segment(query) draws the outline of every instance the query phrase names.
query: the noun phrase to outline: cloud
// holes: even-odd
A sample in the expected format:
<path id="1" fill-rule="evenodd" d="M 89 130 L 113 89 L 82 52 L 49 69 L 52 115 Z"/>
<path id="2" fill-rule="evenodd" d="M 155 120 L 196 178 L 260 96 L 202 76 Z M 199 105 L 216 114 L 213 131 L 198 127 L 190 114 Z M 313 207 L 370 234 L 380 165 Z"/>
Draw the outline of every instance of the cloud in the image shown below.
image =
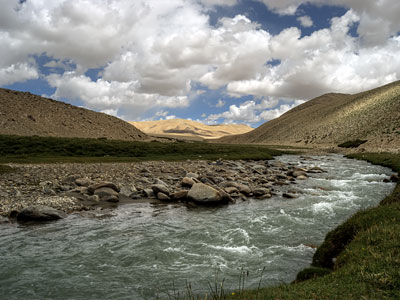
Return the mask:
<path id="1" fill-rule="evenodd" d="M 313 22 L 311 18 L 308 16 L 301 16 L 296 19 L 300 22 L 301 26 L 306 27 L 306 28 L 311 27 L 313 26 Z"/>
<path id="2" fill-rule="evenodd" d="M 173 0 L 167 1 L 145 0 L 55 0 L 51 1 L 31 0 L 22 3 L 18 0 L 0 0 L 2 7 L 0 17 L 0 86 L 44 77 L 34 58 L 44 55 L 52 59 L 44 67 L 64 69 L 63 73 L 51 74 L 45 78 L 56 90 L 52 97 L 59 99 L 72 99 L 80 102 L 88 108 L 116 113 L 127 118 L 137 118 L 149 111 L 187 107 L 195 100 L 199 93 L 195 88 L 202 84 L 205 89 L 220 89 L 232 97 L 253 96 L 254 100 L 231 106 L 223 115 L 213 115 L 209 118 L 224 118 L 229 121 L 257 122 L 278 114 L 285 109 L 272 106 L 272 100 L 264 101 L 259 99 L 286 99 L 289 106 L 295 104 L 294 100 L 304 100 L 332 91 L 353 93 L 380 85 L 400 78 L 400 36 L 400 3 L 396 0 L 375 1 L 343 0 L 259 0 L 277 13 L 296 15 L 300 5 L 305 3 L 339 5 L 350 8 L 345 15 L 331 20 L 331 27 L 314 31 L 311 35 L 302 37 L 299 27 L 287 28 L 275 36 L 271 34 L 254 21 L 243 15 L 221 18 L 215 26 L 210 26 L 208 13 L 212 6 L 237 4 L 237 0 Z M 90 68 L 100 68 L 100 78 L 94 81 L 84 74 Z M 297 19 L 303 26 L 311 26 L 313 21 L 304 15 Z M 352 37 L 348 31 L 356 25 L 359 37 Z M 281 61 L 273 67 L 267 63 L 272 60 Z M 261 115 L 262 110 L 271 111 Z"/>
<path id="3" fill-rule="evenodd" d="M 39 78 L 39 74 L 35 66 L 31 65 L 28 63 L 21 62 L 19 63 L 13 64 L 0 69 L 0 86 L 2 85 L 6 85 L 11 84 L 15 82 L 23 82 L 27 80 Z"/>
<path id="4" fill-rule="evenodd" d="M 220 99 L 219 99 L 216 105 L 215 106 L 215 107 L 219 108 L 223 107 L 226 103 L 226 102 Z"/>
<path id="5" fill-rule="evenodd" d="M 230 105 L 229 110 L 219 114 L 212 114 L 207 117 L 203 122 L 208 124 L 212 124 L 217 123 L 220 119 L 225 123 L 242 123 L 253 124 L 257 123 L 261 121 L 267 121 L 271 120 L 280 116 L 291 109 L 305 102 L 306 101 L 300 100 L 294 100 L 291 104 L 285 103 L 282 104 L 280 100 L 276 98 L 265 98 L 261 102 L 251 101 L 247 101 L 239 105 Z"/>

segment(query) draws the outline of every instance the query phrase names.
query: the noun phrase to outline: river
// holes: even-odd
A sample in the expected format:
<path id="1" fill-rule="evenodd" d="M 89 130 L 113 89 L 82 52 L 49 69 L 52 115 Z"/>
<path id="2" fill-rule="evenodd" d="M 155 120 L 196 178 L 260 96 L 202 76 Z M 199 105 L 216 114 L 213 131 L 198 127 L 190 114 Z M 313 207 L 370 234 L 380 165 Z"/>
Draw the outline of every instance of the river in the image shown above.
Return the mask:
<path id="1" fill-rule="evenodd" d="M 382 182 L 391 175 L 391 170 L 361 161 L 347 159 L 339 155 L 315 156 L 305 160 L 295 156 L 287 155 L 276 158 L 282 162 L 305 166 L 318 166 L 327 171 L 287 187 L 279 187 L 280 191 L 294 188 L 299 191 L 298 199 L 285 199 L 279 196 L 266 200 L 252 200 L 218 208 L 192 208 L 180 205 L 154 205 L 142 203 L 121 206 L 107 215 L 92 218 L 73 215 L 57 222 L 32 226 L 12 225 L 0 225 L 0 294 L 3 299 L 153 299 L 157 296 L 168 299 L 167 292 L 184 291 L 187 283 L 191 284 L 193 291 L 200 293 L 207 291 L 208 282 L 224 281 L 225 290 L 238 289 L 240 273 L 244 273 L 245 288 L 256 288 L 261 280 L 261 286 L 292 282 L 299 271 L 310 264 L 315 250 L 309 245 L 320 245 L 327 233 L 360 209 L 375 205 L 393 190 L 395 184 Z"/>

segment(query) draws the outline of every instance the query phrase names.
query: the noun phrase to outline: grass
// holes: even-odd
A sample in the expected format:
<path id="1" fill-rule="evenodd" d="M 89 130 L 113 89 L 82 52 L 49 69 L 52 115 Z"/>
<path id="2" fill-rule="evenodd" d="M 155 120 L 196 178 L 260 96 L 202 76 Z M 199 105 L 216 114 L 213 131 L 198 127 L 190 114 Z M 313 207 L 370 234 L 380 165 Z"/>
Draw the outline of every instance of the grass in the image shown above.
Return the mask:
<path id="1" fill-rule="evenodd" d="M 282 154 L 283 152 L 271 149 L 261 145 L 241 145 L 219 144 L 200 142 L 178 142 L 172 143 L 150 142 L 135 142 L 99 139 L 66 138 L 44 137 L 32 136 L 34 137 L 12 136 L 0 135 L 0 163 L 17 162 L 17 163 L 90 162 L 129 162 L 134 161 L 157 160 L 173 161 L 191 159 L 200 159 L 211 160 L 220 158 L 227 159 L 261 160 L 266 159 L 272 159 L 273 156 Z"/>
<path id="2" fill-rule="evenodd" d="M 292 285 L 284 284 L 279 286 L 260 288 L 253 290 L 238 289 L 239 293 L 225 294 L 221 297 L 213 297 L 199 296 L 191 299 L 213 299 L 218 300 L 225 299 L 250 300 L 259 299 L 284 300 L 313 299 L 317 300 L 330 299 L 356 300 L 394 299 L 400 299 L 400 183 L 398 183 L 394 192 L 382 201 L 379 206 L 358 212 L 327 235 L 324 242 L 317 250 L 314 256 L 312 265 L 299 273 L 296 281 Z M 351 154 L 352 158 L 363 159 L 373 163 L 389 167 L 398 172 L 400 171 L 400 155 L 387 153 L 379 154 Z"/>

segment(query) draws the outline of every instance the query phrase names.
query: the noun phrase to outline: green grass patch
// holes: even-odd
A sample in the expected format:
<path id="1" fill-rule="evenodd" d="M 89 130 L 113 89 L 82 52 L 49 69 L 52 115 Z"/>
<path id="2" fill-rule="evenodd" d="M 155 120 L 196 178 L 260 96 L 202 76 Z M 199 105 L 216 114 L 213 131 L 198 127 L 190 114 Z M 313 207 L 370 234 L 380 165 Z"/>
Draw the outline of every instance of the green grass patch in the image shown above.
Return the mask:
<path id="1" fill-rule="evenodd" d="M 173 142 L 169 143 L 155 142 L 138 142 L 98 139 L 68 138 L 42 137 L 34 136 L 30 137 L 16 136 L 8 136 L 2 135 L 0 138 L 0 163 L 15 162 L 19 163 L 66 162 L 124 162 L 154 160 L 160 160 L 173 161 L 191 159 L 198 159 L 211 160 L 220 158 L 227 159 L 261 160 L 274 158 L 272 157 L 284 153 L 278 150 L 270 149 L 262 145 L 245 145 L 219 144 L 200 142 Z"/>
<path id="2" fill-rule="evenodd" d="M 358 140 L 349 141 L 339 144 L 338 147 L 345 148 L 356 148 L 363 144 L 367 142 L 367 140 L 362 140 L 356 139 Z"/>

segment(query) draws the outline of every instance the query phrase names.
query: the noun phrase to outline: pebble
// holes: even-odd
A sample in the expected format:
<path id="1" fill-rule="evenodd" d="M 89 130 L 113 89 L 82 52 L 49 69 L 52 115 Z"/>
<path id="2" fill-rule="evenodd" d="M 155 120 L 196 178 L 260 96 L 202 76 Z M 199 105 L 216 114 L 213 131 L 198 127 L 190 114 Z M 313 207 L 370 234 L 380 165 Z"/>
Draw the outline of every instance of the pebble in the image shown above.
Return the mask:
<path id="1" fill-rule="evenodd" d="M 133 163 L 51 164 L 10 164 L 18 172 L 3 174 L 0 179 L 0 215 L 7 216 L 13 211 L 19 212 L 26 207 L 36 205 L 43 205 L 69 213 L 76 211 L 98 209 L 98 204 L 104 201 L 119 202 L 123 199 L 157 198 L 162 201 L 188 201 L 188 192 L 196 184 L 202 184 L 217 191 L 224 201 L 232 203 L 236 200 L 245 201 L 249 198 L 267 199 L 276 193 L 281 194 L 280 185 L 294 185 L 296 180 L 306 180 L 310 174 L 325 172 L 320 167 L 299 168 L 294 165 L 287 165 L 279 161 L 232 161 L 220 159 L 214 162 L 202 161 L 165 162 L 161 161 Z"/>

